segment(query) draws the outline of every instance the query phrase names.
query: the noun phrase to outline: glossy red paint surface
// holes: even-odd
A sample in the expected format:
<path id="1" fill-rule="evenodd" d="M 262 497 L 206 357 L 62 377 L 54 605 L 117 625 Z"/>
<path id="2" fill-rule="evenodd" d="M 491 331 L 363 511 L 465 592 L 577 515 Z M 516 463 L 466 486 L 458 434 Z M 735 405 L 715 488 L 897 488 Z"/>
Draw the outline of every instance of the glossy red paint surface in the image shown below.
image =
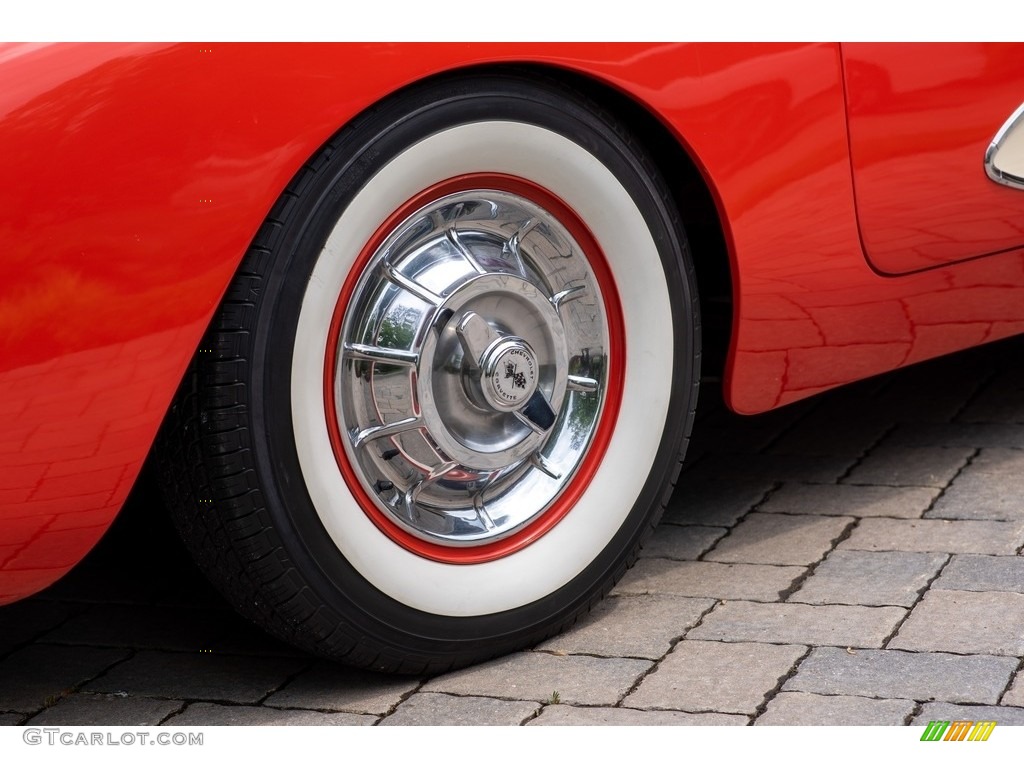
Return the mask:
<path id="1" fill-rule="evenodd" d="M 868 259 L 883 273 L 899 274 L 1024 246 L 1024 194 L 990 181 L 983 170 L 983 157 L 997 130 L 1024 101 L 1024 46 L 1004 44 L 917 44 L 901 46 L 859 43 L 842 45 L 850 131 L 850 146 L 860 229 Z"/>
<path id="2" fill-rule="evenodd" d="M 0 47 L 0 147 L 0 211 L 0 444 L 0 604 L 44 587 L 74 565 L 105 531 L 135 479 L 178 382 L 247 245 L 288 180 L 325 140 L 359 112 L 404 85 L 453 68 L 498 62 L 532 62 L 576 71 L 623 91 L 662 120 L 700 167 L 717 204 L 730 254 L 736 314 L 725 386 L 728 402 L 741 413 L 765 410 L 861 377 L 1024 330 L 1024 254 L 1016 250 L 899 277 L 883 277 L 866 261 L 861 245 L 849 149 L 842 59 L 837 45 L 446 45 L 256 46 L 183 44 Z M 1021 92 L 1010 76 L 989 86 L 1003 98 Z M 882 179 L 877 196 L 881 207 L 900 192 Z"/>

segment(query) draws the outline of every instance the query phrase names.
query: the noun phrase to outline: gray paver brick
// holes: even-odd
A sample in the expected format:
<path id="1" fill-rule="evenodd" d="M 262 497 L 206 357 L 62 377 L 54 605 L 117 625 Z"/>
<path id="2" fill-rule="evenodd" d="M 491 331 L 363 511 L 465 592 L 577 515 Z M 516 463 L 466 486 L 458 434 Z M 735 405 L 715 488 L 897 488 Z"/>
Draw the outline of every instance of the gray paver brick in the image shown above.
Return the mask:
<path id="1" fill-rule="evenodd" d="M 852 653 L 840 648 L 816 648 L 800 665 L 796 675 L 785 683 L 782 690 L 837 695 L 851 695 L 892 699 L 941 700 L 955 702 L 996 703 L 1016 666 L 1016 659 L 991 656 L 963 656 L 944 653 L 915 653 L 893 650 L 858 650 Z"/>
<path id="2" fill-rule="evenodd" d="M 602 656 L 635 657 L 657 659 L 669 651 L 672 642 L 697 622 L 702 614 L 714 606 L 715 600 L 666 596 L 615 596 L 607 599 L 596 607 L 590 616 L 568 631 L 542 644 L 539 648 L 545 650 Z"/>
<path id="3" fill-rule="evenodd" d="M 979 397 L 958 417 L 958 421 L 1018 424 L 1024 421 L 1024 399 L 1021 398 L 1019 382 L 1013 380 L 1017 371 L 1004 373 L 988 385 Z"/>
<path id="4" fill-rule="evenodd" d="M 1024 656 L 1024 594 L 1001 592 L 988 593 L 931 589 L 915 609 L 890 644 L 891 648 L 914 650 Z"/>
<path id="5" fill-rule="evenodd" d="M 610 705 L 617 703 L 634 684 L 639 677 L 652 667 L 653 662 L 629 659 L 606 659 L 583 656 L 556 656 L 546 653 L 526 653 L 515 654 L 471 668 L 435 678 L 424 686 L 423 691 L 547 702 L 557 690 L 561 702 L 568 704 Z"/>
<path id="6" fill-rule="evenodd" d="M 763 480 L 747 481 L 740 479 L 726 483 L 719 480 L 709 480 L 692 477 L 687 473 L 683 473 L 669 502 L 663 520 L 668 523 L 689 524 L 722 527 L 729 527 L 746 514 L 763 499 L 772 486 L 772 482 Z"/>
<path id="7" fill-rule="evenodd" d="M 132 658 L 86 686 L 87 691 L 115 693 L 124 691 L 132 695 L 152 696 L 182 699 L 205 699 L 246 703 L 254 703 L 285 682 L 287 678 L 306 664 L 305 660 L 284 658 L 258 658 L 212 654 L 192 654 L 157 651 L 140 651 Z"/>
<path id="8" fill-rule="evenodd" d="M 721 604 L 705 617 L 702 623 L 688 633 L 687 639 L 696 639 L 784 643 L 802 643 L 810 645 L 830 645 L 868 648 L 881 646 L 884 640 L 904 617 L 907 610 L 896 607 L 874 607 L 835 605 L 810 605 L 787 603 L 761 603 L 736 601 Z"/>
<path id="9" fill-rule="evenodd" d="M 694 560 L 709 549 L 728 532 L 725 528 L 690 525 L 661 524 L 641 551 L 640 557 L 657 557 L 684 560 Z"/>
<path id="10" fill-rule="evenodd" d="M 306 710 L 286 710 L 260 706 L 234 706 L 206 703 L 192 703 L 183 712 L 167 720 L 165 727 L 206 726 L 364 726 L 374 725 L 378 718 L 374 716 L 345 713 L 324 713 Z"/>
<path id="11" fill-rule="evenodd" d="M 951 485 L 931 510 L 926 513 L 926 518 L 937 518 L 975 520 L 1000 520 L 1005 521 L 1024 520 L 1024 476 L 995 476 L 974 471 L 972 466 L 963 472 Z"/>
<path id="12" fill-rule="evenodd" d="M 748 643 L 719 643 L 684 640 L 663 660 L 656 671 L 643 680 L 637 690 L 625 699 L 625 706 L 643 709 L 680 709 L 695 712 L 710 711 L 751 715 L 761 705 L 767 693 L 774 689 L 807 649 L 803 646 Z"/>
<path id="13" fill-rule="evenodd" d="M 37 644 L 16 651 L 0 663 L 0 710 L 12 710 L 24 712 L 33 712 L 43 707 L 47 700 L 57 698 L 100 674 L 106 669 L 129 655 L 129 651 L 81 647 L 69 648 L 58 646 Z"/>
<path id="14" fill-rule="evenodd" d="M 774 454 L 793 456 L 836 456 L 845 457 L 862 455 L 882 437 L 889 427 L 885 424 L 865 419 L 837 419 L 834 413 L 823 414 L 813 413 L 799 423 L 798 427 L 788 432 L 769 449 Z"/>
<path id="15" fill-rule="evenodd" d="M 540 716 L 528 723 L 529 726 L 691 726 L 744 726 L 750 721 L 747 716 L 716 713 L 695 713 L 651 710 L 647 711 L 627 708 L 577 707 L 562 705 L 546 706 Z"/>
<path id="16" fill-rule="evenodd" d="M 852 532 L 849 538 L 841 542 L 836 549 L 847 550 L 939 552 L 977 554 L 1012 555 L 1024 542 L 1024 523 L 1012 522 L 928 520 L 863 519 Z"/>
<path id="17" fill-rule="evenodd" d="M 854 520 L 847 517 L 827 517 L 823 516 L 752 513 L 740 523 L 705 556 L 708 561 L 760 564 L 787 565 L 809 565 L 821 559 Z"/>
<path id="18" fill-rule="evenodd" d="M 473 726 L 504 726 L 519 725 L 539 711 L 540 705 L 534 702 L 510 701 L 474 696 L 457 696 L 435 693 L 416 693 L 398 706 L 394 713 L 379 723 L 386 726 Z"/>
<path id="19" fill-rule="evenodd" d="M 955 447 L 962 446 L 978 448 L 994 447 L 1007 448 L 1024 448 L 1024 432 L 1018 425 L 996 424 L 968 424 L 964 423 L 946 424 L 930 424 L 915 423 L 900 425 L 887 440 L 891 444 L 921 446 L 940 446 Z"/>
<path id="20" fill-rule="evenodd" d="M 996 476 L 1004 480 L 1011 480 L 1019 478 L 1024 472 L 1024 450 L 1018 450 L 998 448 L 986 448 L 979 452 L 965 472 L 969 471 L 973 474 L 979 474 Z"/>
<path id="21" fill-rule="evenodd" d="M 30 720 L 26 725 L 91 726 L 117 725 L 126 726 L 157 725 L 166 717 L 182 707 L 183 701 L 153 699 L 135 696 L 129 697 L 104 694 L 82 694 L 68 696 Z"/>
<path id="22" fill-rule="evenodd" d="M 812 483 L 835 483 L 856 461 L 856 455 L 846 456 L 818 456 L 802 457 L 795 461 L 792 457 L 766 454 L 725 454 L 708 456 L 693 468 L 694 475 L 703 479 L 730 482 L 734 479 L 772 481 L 792 481 Z"/>
<path id="23" fill-rule="evenodd" d="M 933 583 L 932 588 L 949 590 L 1024 592 L 1024 556 L 955 555 L 937 580 Z"/>
<path id="24" fill-rule="evenodd" d="M 791 597 L 789 601 L 824 604 L 873 605 L 893 605 L 911 607 L 917 600 L 920 592 L 936 574 L 949 556 L 935 553 L 838 551 L 830 554 Z"/>
<path id="25" fill-rule="evenodd" d="M 344 711 L 362 714 L 384 714 L 401 701 L 402 697 L 416 689 L 421 681 L 415 678 L 386 675 L 325 663 L 318 663 L 267 698 L 265 703 L 270 706 Z"/>
<path id="26" fill-rule="evenodd" d="M 984 706 L 969 706 L 959 705 L 943 702 L 932 702 L 924 705 L 921 711 L 915 718 L 912 724 L 916 726 L 925 726 L 932 720 L 949 721 L 963 720 L 972 721 L 986 721 L 993 720 L 997 722 L 997 727 L 1008 726 L 1024 726 L 1024 708 Z"/>
<path id="27" fill-rule="evenodd" d="M 1024 674 L 1018 672 L 1014 680 L 1013 684 L 1003 697 L 1000 703 L 1005 706 L 1009 706 L 1024 707 Z"/>
<path id="28" fill-rule="evenodd" d="M 916 702 L 910 700 L 892 699 L 876 699 L 857 696 L 828 696 L 798 692 L 781 692 L 770 701 L 764 714 L 755 721 L 755 725 L 815 726 L 819 725 L 894 726 L 903 725 L 916 708 Z"/>
<path id="29" fill-rule="evenodd" d="M 854 484 L 944 487 L 966 463 L 974 451 L 970 448 L 916 447 L 887 444 L 874 450 L 842 482 Z"/>
<path id="30" fill-rule="evenodd" d="M 727 599 L 778 600 L 780 592 L 789 588 L 795 579 L 806 571 L 804 567 L 673 561 L 653 558 L 639 561 L 626 575 L 612 594 L 660 594 Z"/>
<path id="31" fill-rule="evenodd" d="M 803 514 L 863 517 L 919 518 L 932 503 L 940 491 L 934 488 L 857 485 L 816 485 L 787 483 L 770 495 L 766 501 L 757 508 L 764 512 L 787 512 L 793 514 Z"/>

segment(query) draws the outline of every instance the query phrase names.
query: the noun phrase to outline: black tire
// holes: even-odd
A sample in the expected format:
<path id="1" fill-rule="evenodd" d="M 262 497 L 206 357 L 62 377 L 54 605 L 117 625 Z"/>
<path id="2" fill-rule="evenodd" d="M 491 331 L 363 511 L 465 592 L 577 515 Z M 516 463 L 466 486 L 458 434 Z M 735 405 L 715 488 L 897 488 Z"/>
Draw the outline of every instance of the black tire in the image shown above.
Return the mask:
<path id="1" fill-rule="evenodd" d="M 433 674 L 532 645 L 572 625 L 621 578 L 660 516 L 679 471 L 696 404 L 700 350 L 699 312 L 686 240 L 666 187 L 643 148 L 620 123 L 582 95 L 555 82 L 514 74 L 469 74 L 413 87 L 385 101 L 349 124 L 301 169 L 277 203 L 252 244 L 185 378 L 158 442 L 162 482 L 177 526 L 200 566 L 239 611 L 275 635 L 308 651 L 363 667 L 402 673 Z M 343 456 L 324 459 L 316 414 L 327 407 L 304 395 L 321 385 L 302 373 L 327 355 L 321 322 L 306 319 L 324 314 L 315 294 L 325 283 L 318 272 L 358 258 L 330 240 L 349 236 L 345 215 L 357 212 L 372 233 L 396 205 L 444 178 L 472 172 L 513 175 L 551 191 L 551 207 L 564 202 L 578 217 L 607 262 L 613 284 L 594 283 L 621 302 L 623 341 L 617 368 L 602 379 L 590 437 L 554 498 L 576 499 L 553 518 L 541 509 L 508 536 L 484 540 L 491 548 L 438 543 L 404 521 L 368 523 L 367 485 L 375 478 L 353 458 L 360 491 L 342 478 Z M 364 386 L 370 375 L 339 360 L 332 369 L 340 386 Z M 373 292 L 364 285 L 378 262 L 370 262 L 343 313 Z M 554 549 L 560 536 L 579 545 Z M 658 355 L 649 371 L 639 360 Z M 481 407 L 482 420 L 498 417 Z M 349 237 L 365 244 L 365 233 Z M 323 292 L 338 297 L 337 285 Z"/>

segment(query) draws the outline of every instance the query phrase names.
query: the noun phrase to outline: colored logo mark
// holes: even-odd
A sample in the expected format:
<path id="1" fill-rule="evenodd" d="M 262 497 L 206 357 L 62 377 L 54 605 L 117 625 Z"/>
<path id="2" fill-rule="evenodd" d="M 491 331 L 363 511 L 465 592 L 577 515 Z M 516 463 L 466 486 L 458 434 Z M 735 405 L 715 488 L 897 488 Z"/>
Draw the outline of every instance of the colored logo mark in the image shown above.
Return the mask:
<path id="1" fill-rule="evenodd" d="M 930 721 L 921 737 L 920 741 L 987 741 L 996 725 L 996 721 Z"/>

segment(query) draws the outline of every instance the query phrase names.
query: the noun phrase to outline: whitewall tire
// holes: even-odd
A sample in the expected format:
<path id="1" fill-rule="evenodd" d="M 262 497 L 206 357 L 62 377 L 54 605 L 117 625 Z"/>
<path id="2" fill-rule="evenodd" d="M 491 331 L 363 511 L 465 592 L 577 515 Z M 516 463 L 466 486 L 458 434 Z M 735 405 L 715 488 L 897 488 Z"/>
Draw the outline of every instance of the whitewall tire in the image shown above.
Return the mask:
<path id="1" fill-rule="evenodd" d="M 699 314 L 685 238 L 665 186 L 634 137 L 590 100 L 558 84 L 513 74 L 466 74 L 406 89 L 351 123 L 300 171 L 263 226 L 202 346 L 218 354 L 198 356 L 163 433 L 163 474 L 178 524 L 199 562 L 244 614 L 308 650 L 367 667 L 407 672 L 440 671 L 533 644 L 572 623 L 619 579 L 660 515 L 681 461 L 695 405 L 699 356 Z"/>

